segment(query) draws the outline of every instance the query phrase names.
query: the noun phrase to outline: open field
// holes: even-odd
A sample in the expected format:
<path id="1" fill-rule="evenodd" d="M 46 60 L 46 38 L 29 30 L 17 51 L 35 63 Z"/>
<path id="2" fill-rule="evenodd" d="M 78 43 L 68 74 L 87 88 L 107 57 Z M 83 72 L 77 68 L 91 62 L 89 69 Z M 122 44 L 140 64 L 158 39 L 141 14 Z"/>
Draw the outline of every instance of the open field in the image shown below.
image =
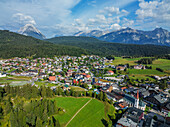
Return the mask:
<path id="1" fill-rule="evenodd" d="M 146 70 L 140 69 L 142 70 L 134 69 L 128 69 L 129 74 L 140 75 L 166 75 L 166 73 L 155 70 L 151 69 L 144 69 Z"/>
<path id="2" fill-rule="evenodd" d="M 41 86 L 45 85 L 50 87 L 55 86 L 57 86 L 57 84 L 50 83 L 45 81 L 37 81 L 33 83 L 37 84 L 35 85 Z"/>
<path id="3" fill-rule="evenodd" d="M 19 85 L 23 85 L 28 83 L 28 81 L 32 78 L 28 77 L 24 77 L 20 76 L 22 77 L 18 76 L 6 76 L 8 77 L 4 77 L 0 78 L 0 84 L 7 84 L 5 83 L 13 84 L 17 84 L 18 82 Z"/>
<path id="4" fill-rule="evenodd" d="M 170 60 L 164 59 L 156 59 L 158 60 L 154 60 L 153 63 L 154 64 L 150 64 L 147 66 L 152 66 L 152 70 L 147 69 L 145 70 L 139 70 L 131 69 L 127 70 L 129 71 L 129 74 L 143 75 L 157 75 L 161 76 L 170 74 Z M 143 58 L 147 58 L 146 57 L 138 58 L 126 58 L 124 59 L 120 57 L 115 57 L 115 60 L 111 63 L 106 63 L 106 65 L 112 64 L 110 65 L 116 65 L 114 66 L 121 64 L 127 64 L 127 62 L 130 66 L 133 65 L 137 65 L 136 61 L 137 61 Z M 164 70 L 164 72 L 160 72 L 156 70 L 156 68 L 160 68 Z"/>
<path id="5" fill-rule="evenodd" d="M 66 113 L 56 115 L 55 117 L 57 118 L 62 126 L 64 126 L 72 117 L 82 106 L 90 100 L 90 98 L 82 98 L 66 97 L 58 97 L 54 99 L 58 102 L 57 103 L 58 107 L 64 108 L 65 112 Z"/>
<path id="6" fill-rule="evenodd" d="M 115 60 L 111 63 L 106 63 L 106 65 L 112 64 L 111 65 L 125 64 L 129 63 L 129 65 L 135 65 L 136 63 L 134 62 L 138 60 L 142 58 L 132 58 L 134 59 L 130 58 L 126 58 L 124 59 L 120 57 L 115 57 Z"/>
<path id="7" fill-rule="evenodd" d="M 87 91 L 83 88 L 74 86 L 71 86 L 69 87 L 75 91 Z"/>
<path id="8" fill-rule="evenodd" d="M 154 61 L 153 62 L 152 67 L 153 69 L 160 68 L 164 70 L 164 71 L 169 73 L 170 75 L 170 60 L 164 59 L 159 59 Z"/>
<path id="9" fill-rule="evenodd" d="M 99 127 L 103 126 L 103 124 L 101 120 L 105 117 L 104 112 L 104 104 L 99 101 L 95 99 L 93 99 L 87 106 L 86 104 L 86 108 L 85 106 L 70 123 L 68 126 L 69 127 L 81 127 L 79 126 L 84 127 Z"/>
<path id="10" fill-rule="evenodd" d="M 104 103 L 99 101 L 100 100 L 92 99 L 80 112 L 76 115 L 68 125 L 68 127 L 79 127 L 81 126 L 86 127 L 103 126 L 102 119 L 105 119 L 105 114 Z M 90 98 L 82 98 L 64 97 L 58 97 L 54 99 L 57 100 L 58 107 L 61 107 L 65 109 L 65 113 L 61 114 L 55 116 L 59 121 L 62 126 L 66 125 L 66 124 L 74 115 L 80 108 L 90 100 Z"/>

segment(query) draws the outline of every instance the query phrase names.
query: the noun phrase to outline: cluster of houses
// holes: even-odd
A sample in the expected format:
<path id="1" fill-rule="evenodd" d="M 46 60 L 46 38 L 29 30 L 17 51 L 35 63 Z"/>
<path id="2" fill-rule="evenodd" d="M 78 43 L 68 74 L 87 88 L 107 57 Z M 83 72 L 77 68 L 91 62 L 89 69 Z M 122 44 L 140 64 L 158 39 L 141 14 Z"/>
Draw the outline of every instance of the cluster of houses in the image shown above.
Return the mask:
<path id="1" fill-rule="evenodd" d="M 64 56 L 52 58 L 38 58 L 34 59 L 28 58 L 18 58 L 18 57 L 11 59 L 0 60 L 0 69 L 1 67 L 0 77 L 6 77 L 6 74 L 10 75 L 19 76 L 28 76 L 32 77 L 34 81 L 37 80 L 41 81 L 45 80 L 55 84 L 63 84 L 63 90 L 68 90 L 70 85 L 87 84 L 88 89 L 92 89 L 92 85 L 98 86 L 99 89 L 93 89 L 93 92 L 99 93 L 101 91 L 105 92 L 108 98 L 113 100 L 115 108 L 119 110 L 126 109 L 128 110 L 126 112 L 118 122 L 116 126 L 121 127 L 121 126 L 125 127 L 131 125 L 138 126 L 144 118 L 144 113 L 146 106 L 150 106 L 156 111 L 158 111 L 163 114 L 168 114 L 170 111 L 170 101 L 168 92 L 163 91 L 159 89 L 159 86 L 152 84 L 140 84 L 138 88 L 130 85 L 126 86 L 128 85 L 124 82 L 124 79 L 127 75 L 112 76 L 116 73 L 112 69 L 105 72 L 105 77 L 95 77 L 93 71 L 94 69 L 99 70 L 103 70 L 106 68 L 110 68 L 122 71 L 126 69 L 128 65 L 120 65 L 116 66 L 112 65 L 108 65 L 105 63 L 110 63 L 113 61 L 102 57 L 92 55 L 90 56 L 72 57 L 68 56 Z M 134 65 L 133 69 L 145 69 L 145 65 Z M 154 76 L 159 80 L 161 77 Z M 151 125 L 145 121 L 146 126 L 147 124 Z"/>

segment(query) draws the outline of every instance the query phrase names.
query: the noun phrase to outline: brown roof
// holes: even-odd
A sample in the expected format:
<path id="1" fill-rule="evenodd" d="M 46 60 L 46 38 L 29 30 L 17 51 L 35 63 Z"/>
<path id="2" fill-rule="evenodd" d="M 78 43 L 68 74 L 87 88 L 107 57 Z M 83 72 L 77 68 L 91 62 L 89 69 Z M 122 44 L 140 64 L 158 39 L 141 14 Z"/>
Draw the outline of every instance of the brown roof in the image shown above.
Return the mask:
<path id="1" fill-rule="evenodd" d="M 49 80 L 51 81 L 55 81 L 56 79 L 56 77 L 54 76 L 49 76 Z"/>

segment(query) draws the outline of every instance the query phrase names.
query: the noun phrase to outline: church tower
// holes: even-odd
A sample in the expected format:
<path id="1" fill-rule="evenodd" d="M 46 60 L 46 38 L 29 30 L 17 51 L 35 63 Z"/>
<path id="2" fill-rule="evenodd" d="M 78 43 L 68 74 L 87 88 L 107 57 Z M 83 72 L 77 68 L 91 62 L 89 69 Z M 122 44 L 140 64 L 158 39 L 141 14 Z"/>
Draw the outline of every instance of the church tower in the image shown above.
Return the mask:
<path id="1" fill-rule="evenodd" d="M 135 107 L 138 108 L 139 108 L 139 91 L 137 91 L 137 95 L 135 101 Z"/>

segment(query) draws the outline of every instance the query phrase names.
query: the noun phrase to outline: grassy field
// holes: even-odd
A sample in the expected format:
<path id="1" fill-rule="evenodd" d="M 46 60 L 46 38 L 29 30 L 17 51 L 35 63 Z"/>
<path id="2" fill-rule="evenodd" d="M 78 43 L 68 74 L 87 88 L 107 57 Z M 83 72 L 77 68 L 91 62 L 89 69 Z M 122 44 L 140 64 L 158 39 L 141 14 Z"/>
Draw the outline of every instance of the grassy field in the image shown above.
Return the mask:
<path id="1" fill-rule="evenodd" d="M 160 68 L 164 70 L 165 72 L 170 73 L 170 60 L 164 59 L 160 59 L 153 61 L 152 67 L 153 69 Z"/>
<path id="2" fill-rule="evenodd" d="M 151 69 L 147 69 L 143 70 L 142 68 L 142 70 L 134 69 L 128 69 L 129 74 L 140 75 L 166 75 L 166 73 L 155 70 Z"/>
<path id="3" fill-rule="evenodd" d="M 79 112 L 76 117 L 72 120 L 68 126 L 69 127 L 99 127 L 103 126 L 103 124 L 101 120 L 105 117 L 104 112 L 104 104 L 99 101 L 95 99 L 94 99 Z"/>
<path id="4" fill-rule="evenodd" d="M 138 60 L 142 58 L 132 58 L 134 59 L 130 58 L 126 58 L 124 59 L 120 57 L 115 57 L 115 60 L 111 63 L 106 63 L 106 65 L 112 64 L 111 65 L 125 64 L 129 63 L 129 65 L 135 65 L 136 63 L 134 62 Z"/>
<path id="5" fill-rule="evenodd" d="M 69 87 L 75 91 L 84 91 L 86 90 L 80 87 L 71 86 Z"/>
<path id="6" fill-rule="evenodd" d="M 57 103 L 58 107 L 61 107 L 65 109 L 65 113 L 56 115 L 55 117 L 59 120 L 60 124 L 64 127 L 64 126 L 72 117 L 84 104 L 90 100 L 90 98 L 81 98 L 65 97 L 58 97 L 54 99 L 58 102 Z"/>
<path id="7" fill-rule="evenodd" d="M 57 84 L 50 83 L 45 81 L 38 81 L 34 82 L 36 85 L 41 86 L 45 85 L 46 86 L 52 87 L 53 86 L 57 86 Z"/>
<path id="8" fill-rule="evenodd" d="M 31 78 L 30 77 L 26 77 L 14 76 L 6 76 L 8 77 L 4 77 L 0 78 L 0 84 L 3 84 L 10 83 L 8 84 L 13 83 L 15 84 L 15 81 L 17 83 L 18 82 L 23 82 L 24 83 L 25 82 L 30 80 Z M 22 83 L 21 83 L 21 84 L 22 84 Z"/>
<path id="9" fill-rule="evenodd" d="M 133 68 L 130 72 L 130 73 L 139 74 L 149 74 L 162 75 L 166 73 L 170 74 L 168 73 L 170 73 L 170 60 L 164 59 L 158 59 L 152 62 L 154 63 L 147 66 L 152 66 L 152 70 L 146 70 L 142 71 L 138 70 L 134 71 Z M 124 59 L 120 57 L 115 57 L 115 60 L 111 63 L 106 63 L 106 65 L 112 64 L 110 65 L 115 65 L 115 66 L 119 64 L 125 64 L 129 63 L 130 67 L 132 65 L 137 65 L 136 61 L 137 61 L 142 58 L 126 58 Z M 164 70 L 166 72 L 164 73 L 162 73 L 158 71 L 156 71 L 156 68 L 160 68 Z"/>
<path id="10" fill-rule="evenodd" d="M 68 127 L 101 127 L 103 126 L 102 119 L 105 119 L 105 107 L 104 103 L 99 101 L 100 100 L 93 99 L 80 111 L 68 125 Z M 82 106 L 90 100 L 90 98 L 82 98 L 64 97 L 58 97 L 54 99 L 58 101 L 57 102 L 58 106 L 63 108 L 66 110 L 65 113 L 56 115 L 55 117 L 58 119 L 62 127 L 64 127 L 66 124 Z M 112 111 L 111 107 L 110 110 L 111 111 Z"/>

